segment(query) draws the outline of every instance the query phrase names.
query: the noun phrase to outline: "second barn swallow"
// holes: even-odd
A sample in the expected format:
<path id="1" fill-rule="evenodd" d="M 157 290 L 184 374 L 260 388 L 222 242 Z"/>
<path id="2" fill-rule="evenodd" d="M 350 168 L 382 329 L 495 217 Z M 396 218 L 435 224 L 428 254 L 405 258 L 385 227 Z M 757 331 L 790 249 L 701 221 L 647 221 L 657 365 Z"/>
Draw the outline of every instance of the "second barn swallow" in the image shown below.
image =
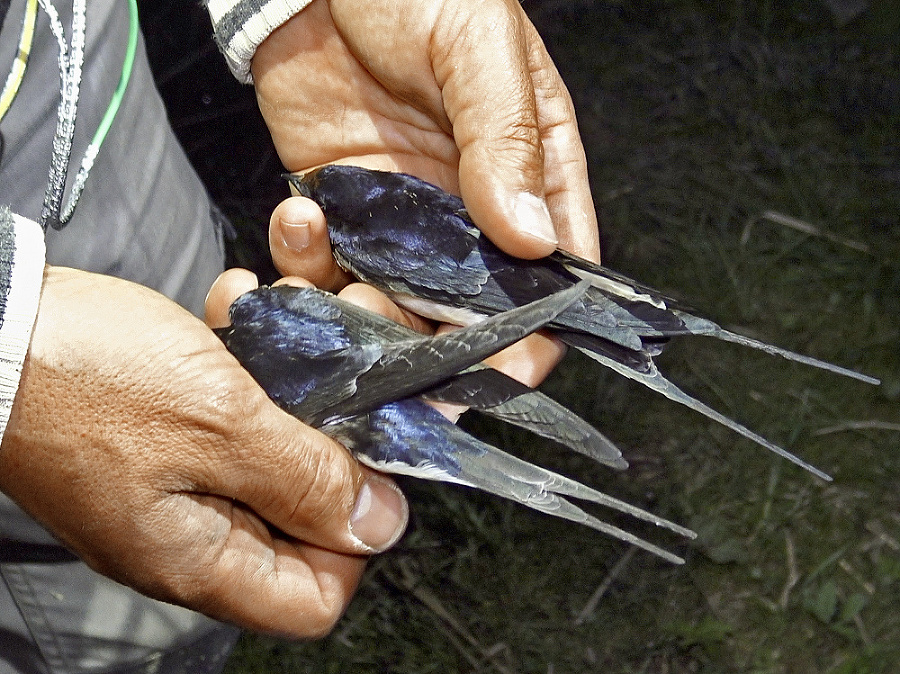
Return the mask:
<path id="1" fill-rule="evenodd" d="M 618 527 L 602 521 L 568 500 L 573 498 L 605 506 L 692 538 L 693 532 L 566 477 L 519 459 L 471 436 L 415 396 L 468 405 L 556 439 L 604 463 L 620 468 L 625 465 L 618 450 L 583 420 L 541 394 L 477 362 L 544 324 L 584 293 L 586 283 L 514 311 L 506 312 L 474 326 L 437 337 L 423 336 L 327 293 L 309 288 L 262 288 L 240 296 L 230 308 L 231 325 L 215 332 L 278 406 L 343 443 L 360 461 L 380 471 L 466 485 L 514 500 L 537 510 L 583 524 L 643 548 L 677 564 L 681 558 Z"/>
<path id="2" fill-rule="evenodd" d="M 669 297 L 609 269 L 561 250 L 541 260 L 523 260 L 507 255 L 485 237 L 469 218 L 461 199 L 412 176 L 348 166 L 331 165 L 288 179 L 299 193 L 317 202 L 325 214 L 335 259 L 344 270 L 389 294 L 399 304 L 429 318 L 465 325 L 538 299 L 588 279 L 592 288 L 547 325 L 563 341 L 615 371 L 696 410 L 828 481 L 830 476 L 681 390 L 658 370 L 653 360 L 670 338 L 682 335 L 705 335 L 737 343 L 867 382 L 878 383 L 876 379 L 725 330 L 716 324 L 678 308 Z"/>

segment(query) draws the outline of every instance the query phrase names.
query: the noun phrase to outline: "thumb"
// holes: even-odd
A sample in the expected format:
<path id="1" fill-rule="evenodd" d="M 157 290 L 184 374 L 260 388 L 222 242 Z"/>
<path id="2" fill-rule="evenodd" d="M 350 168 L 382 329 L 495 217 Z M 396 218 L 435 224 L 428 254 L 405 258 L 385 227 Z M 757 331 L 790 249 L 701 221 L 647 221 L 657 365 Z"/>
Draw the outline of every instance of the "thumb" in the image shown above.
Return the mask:
<path id="1" fill-rule="evenodd" d="M 528 19 L 517 3 L 504 0 L 490 0 L 480 5 L 478 13 L 463 16 L 464 26 L 455 25 L 453 17 L 440 27 L 434 44 L 447 46 L 435 55 L 434 68 L 459 151 L 460 193 L 473 220 L 493 242 L 512 255 L 525 258 L 538 258 L 552 253 L 558 245 L 558 239 L 545 198 L 543 150 L 535 89 L 529 66 Z M 467 35 L 465 40 L 451 39 L 458 34 Z"/>
<path id="2" fill-rule="evenodd" d="M 358 463 L 343 446 L 266 401 L 254 411 L 254 423 L 247 425 L 247 437 L 232 444 L 231 474 L 216 476 L 220 484 L 212 486 L 214 491 L 238 498 L 266 521 L 292 538 L 304 541 L 321 548 L 347 554 L 368 554 L 382 551 L 392 546 L 404 532 L 408 517 L 408 505 L 402 493 L 391 479 Z M 234 446 L 249 448 L 235 451 Z"/>
<path id="3" fill-rule="evenodd" d="M 389 479 L 358 465 L 344 448 L 269 404 L 266 411 L 259 409 L 261 431 L 253 449 L 231 451 L 228 467 L 221 465 L 207 487 L 200 481 L 194 493 L 175 492 L 166 499 L 165 520 L 182 523 L 175 531 L 175 543 L 161 535 L 142 560 L 156 562 L 133 579 L 137 588 L 166 600 L 184 604 L 217 618 L 235 622 L 251 629 L 297 638 L 321 637 L 330 631 L 349 603 L 366 563 L 363 555 L 387 549 L 402 535 L 409 510 L 401 493 Z M 249 447 L 253 435 L 235 439 L 235 447 Z"/>
<path id="4" fill-rule="evenodd" d="M 295 196 L 282 201 L 273 211 L 270 219 L 269 236 L 270 249 L 275 267 L 285 276 L 297 276 L 307 279 L 317 287 L 332 291 L 340 290 L 351 281 L 351 277 L 339 268 L 333 257 L 324 214 L 316 203 L 303 197 Z"/>

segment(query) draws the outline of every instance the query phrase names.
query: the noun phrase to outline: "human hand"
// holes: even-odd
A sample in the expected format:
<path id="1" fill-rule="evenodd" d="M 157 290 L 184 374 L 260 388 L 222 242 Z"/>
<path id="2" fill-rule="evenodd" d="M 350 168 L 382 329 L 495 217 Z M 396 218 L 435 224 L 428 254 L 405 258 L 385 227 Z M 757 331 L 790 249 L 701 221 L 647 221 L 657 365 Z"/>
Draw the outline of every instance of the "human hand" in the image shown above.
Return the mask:
<path id="1" fill-rule="evenodd" d="M 273 33 L 259 47 L 251 65 L 259 104 L 284 165 L 291 171 L 303 171 L 325 163 L 345 163 L 410 173 L 461 195 L 474 222 L 503 250 L 518 257 L 535 258 L 549 254 L 557 246 L 593 260 L 599 260 L 597 224 L 589 188 L 585 159 L 571 99 L 538 34 L 516 0 L 374 0 L 362 6 L 352 0 L 316 0 Z"/>
<path id="2" fill-rule="evenodd" d="M 401 534 L 407 519 L 406 501 L 390 480 L 358 464 L 341 446 L 278 409 L 204 324 L 161 295 L 130 282 L 53 266 L 47 271 L 31 346 L 0 454 L 0 487 L 96 570 L 146 593 L 251 628 L 300 638 L 326 634 L 343 612 L 361 576 L 366 554 L 389 547 Z"/>

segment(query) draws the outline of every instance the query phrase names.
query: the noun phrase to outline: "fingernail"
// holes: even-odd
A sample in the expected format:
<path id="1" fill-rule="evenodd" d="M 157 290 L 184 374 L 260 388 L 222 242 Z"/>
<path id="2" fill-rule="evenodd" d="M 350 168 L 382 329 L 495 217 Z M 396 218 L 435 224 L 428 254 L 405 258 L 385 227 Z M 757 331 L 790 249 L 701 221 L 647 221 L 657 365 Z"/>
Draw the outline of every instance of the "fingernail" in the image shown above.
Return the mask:
<path id="1" fill-rule="evenodd" d="M 392 546 L 404 533 L 408 519 L 408 504 L 403 494 L 393 483 L 381 478 L 373 476 L 364 483 L 359 492 L 350 520 L 351 533 L 364 545 L 374 552 L 381 552 Z"/>
<path id="2" fill-rule="evenodd" d="M 310 226 L 308 222 L 298 223 L 293 223 L 282 220 L 281 224 L 282 238 L 285 245 L 290 248 L 299 251 L 303 250 L 310 244 Z"/>
<path id="3" fill-rule="evenodd" d="M 558 246 L 558 240 L 549 211 L 544 200 L 531 193 L 523 192 L 516 197 L 513 205 L 515 221 L 520 231 L 540 240 Z"/>

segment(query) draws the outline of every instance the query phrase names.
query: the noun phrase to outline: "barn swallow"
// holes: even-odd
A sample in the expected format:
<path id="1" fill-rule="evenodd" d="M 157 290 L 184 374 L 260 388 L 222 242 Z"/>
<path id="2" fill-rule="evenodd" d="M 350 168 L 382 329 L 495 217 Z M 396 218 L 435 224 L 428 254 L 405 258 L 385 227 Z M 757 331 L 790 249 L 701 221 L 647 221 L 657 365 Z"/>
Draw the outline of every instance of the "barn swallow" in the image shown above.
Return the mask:
<path id="1" fill-rule="evenodd" d="M 543 395 L 478 362 L 546 323 L 587 290 L 587 282 L 512 311 L 502 313 L 476 325 L 436 337 L 421 335 L 320 290 L 288 287 L 261 288 L 240 296 L 230 307 L 231 326 L 215 332 L 278 406 L 344 444 L 362 462 L 380 471 L 470 486 L 516 501 L 536 510 L 586 525 L 652 552 L 669 561 L 680 564 L 683 559 L 624 530 L 590 515 L 564 496 L 602 505 L 693 539 L 692 531 L 558 474 L 512 456 L 471 436 L 415 396 L 470 406 L 547 435 L 616 468 L 625 465 L 618 450 L 580 418 Z M 578 428 L 575 433 L 545 427 Z M 579 446 L 584 438 L 590 447 Z"/>
<path id="2" fill-rule="evenodd" d="M 551 398 L 486 365 L 479 363 L 451 376 L 422 392 L 422 397 L 429 401 L 461 405 L 500 420 L 505 421 L 557 442 L 598 462 L 617 469 L 624 469 L 628 466 L 619 448 L 591 425 Z M 420 334 L 380 315 L 366 312 L 357 317 L 358 312 L 352 305 L 345 311 L 346 317 L 354 316 L 356 334 L 381 343 L 394 343 L 421 339 Z M 544 312 L 532 325 L 548 317 Z M 396 389 L 389 389 L 389 396 L 396 396 Z M 421 387 L 423 380 L 419 379 L 417 385 Z M 507 313 L 506 320 L 512 320 Z"/>
<path id="3" fill-rule="evenodd" d="M 607 367 L 709 417 L 826 480 L 832 478 L 796 456 L 682 391 L 659 371 L 653 359 L 671 338 L 683 335 L 703 335 L 730 341 L 877 385 L 878 380 L 859 373 L 728 331 L 711 321 L 695 316 L 661 293 L 598 264 L 560 250 L 541 260 L 521 260 L 507 255 L 487 239 L 471 221 L 461 199 L 415 177 L 348 166 L 329 165 L 304 174 L 286 176 L 298 193 L 317 202 L 325 215 L 337 265 L 354 276 L 388 293 L 395 302 L 424 316 L 464 326 L 573 285 L 586 278 L 592 284 L 587 293 L 547 325 L 557 337 Z"/>

